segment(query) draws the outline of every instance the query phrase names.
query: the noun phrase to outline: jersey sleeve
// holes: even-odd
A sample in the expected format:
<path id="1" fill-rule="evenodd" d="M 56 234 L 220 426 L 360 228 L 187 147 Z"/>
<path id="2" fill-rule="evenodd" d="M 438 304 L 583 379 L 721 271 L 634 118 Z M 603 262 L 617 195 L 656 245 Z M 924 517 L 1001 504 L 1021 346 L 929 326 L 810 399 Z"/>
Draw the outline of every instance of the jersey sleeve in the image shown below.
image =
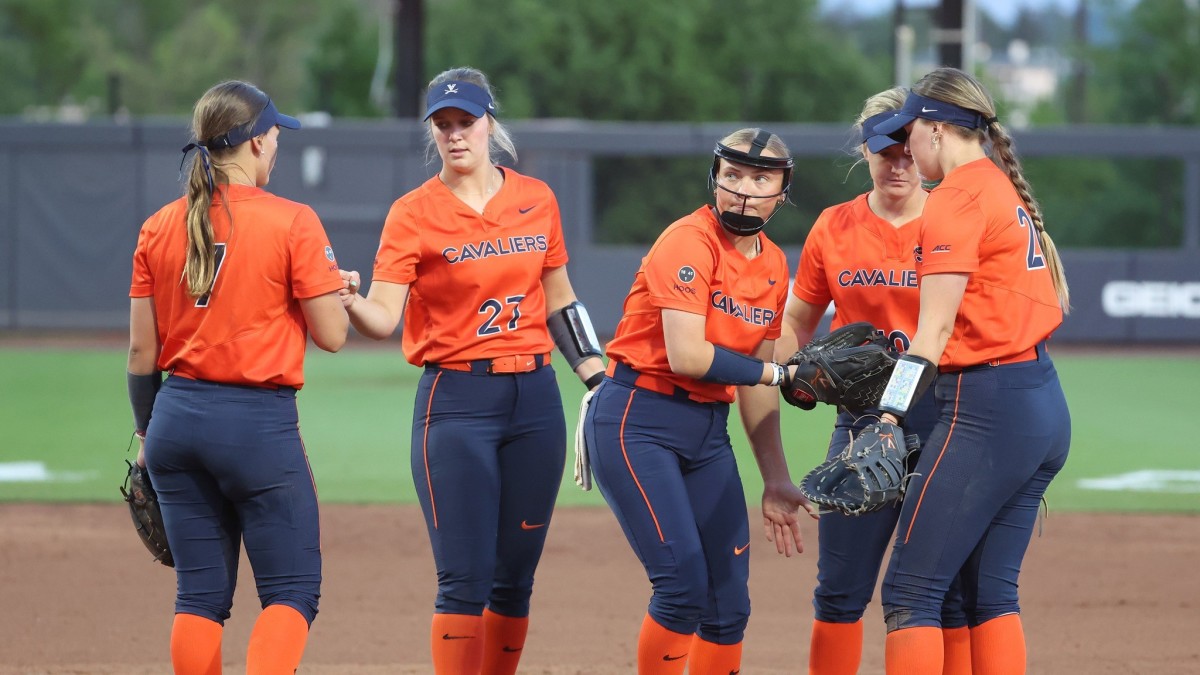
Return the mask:
<path id="1" fill-rule="evenodd" d="M 568 254 L 564 239 L 560 212 L 558 202 L 552 191 L 547 187 L 547 199 L 551 212 L 551 220 L 548 241 L 548 248 L 544 263 L 544 268 L 556 268 L 568 264 Z"/>
<path id="2" fill-rule="evenodd" d="M 806 240 L 802 250 L 792 291 L 796 297 L 811 304 L 819 306 L 828 305 L 833 299 L 827 280 L 823 250 L 824 234 L 826 230 L 824 213 L 818 219 Z"/>
<path id="3" fill-rule="evenodd" d="M 289 232 L 288 242 L 291 265 L 292 293 L 296 299 L 312 298 L 337 290 L 343 286 L 334 253 L 327 236 L 315 212 L 310 207 L 304 207 L 298 212 Z"/>
<path id="4" fill-rule="evenodd" d="M 694 228 L 678 227 L 666 231 L 647 256 L 644 265 L 644 274 L 651 303 L 661 309 L 674 309 L 704 315 L 707 311 L 707 300 L 716 262 L 715 252 Z"/>
<path id="5" fill-rule="evenodd" d="M 416 218 L 409 207 L 400 201 L 396 201 L 392 206 L 385 221 L 379 248 L 374 262 L 373 281 L 382 281 L 399 284 L 411 284 L 416 278 L 416 267 L 420 260 L 420 240 Z"/>
<path id="6" fill-rule="evenodd" d="M 949 188 L 941 190 L 935 189 L 928 198 L 923 213 L 923 226 L 920 242 L 921 254 L 920 269 L 922 274 L 953 273 L 973 273 L 979 268 L 980 246 L 986 227 L 986 219 L 977 201 L 967 192 L 960 189 Z"/>
<path id="7" fill-rule="evenodd" d="M 150 224 L 148 220 L 139 233 L 138 241 L 133 255 L 132 276 L 129 296 L 132 298 L 149 297 L 153 296 L 153 275 L 148 258 L 148 250 L 150 236 L 148 230 Z"/>

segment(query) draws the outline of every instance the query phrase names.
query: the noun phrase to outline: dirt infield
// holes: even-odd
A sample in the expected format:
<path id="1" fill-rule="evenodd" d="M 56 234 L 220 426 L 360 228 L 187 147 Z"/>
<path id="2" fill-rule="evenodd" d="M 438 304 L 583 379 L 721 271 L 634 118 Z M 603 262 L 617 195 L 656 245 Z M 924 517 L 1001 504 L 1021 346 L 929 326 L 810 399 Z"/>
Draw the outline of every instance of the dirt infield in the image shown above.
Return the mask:
<path id="1" fill-rule="evenodd" d="M 0 675 L 149 674 L 169 673 L 168 641 L 173 607 L 173 572 L 153 563 L 136 538 L 123 505 L 2 505 L 0 514 Z M 1079 675 L 1146 673 L 1166 675 L 1200 672 L 1200 647 L 1187 636 L 1197 625 L 1200 591 L 1195 574 L 1200 518 L 1181 516 L 1116 516 L 1052 513 L 1026 559 L 1022 593 L 1031 674 Z M 428 637 L 434 573 L 420 514 L 413 506 L 327 506 L 322 509 L 326 575 L 321 607 L 300 673 L 311 675 L 370 675 L 428 673 Z M 649 586 L 611 515 L 604 508 L 558 510 L 538 576 L 531 626 L 521 672 L 542 675 L 632 673 L 636 634 L 649 596 Z M 744 672 L 749 675 L 805 672 L 816 550 L 788 559 L 776 555 L 758 535 L 752 550 L 752 617 L 745 644 Z M 225 637 L 226 673 L 239 672 L 257 603 L 246 564 Z M 868 612 L 863 673 L 882 673 L 882 622 L 877 606 Z M 815 526 L 806 522 L 805 535 L 815 548 Z"/>

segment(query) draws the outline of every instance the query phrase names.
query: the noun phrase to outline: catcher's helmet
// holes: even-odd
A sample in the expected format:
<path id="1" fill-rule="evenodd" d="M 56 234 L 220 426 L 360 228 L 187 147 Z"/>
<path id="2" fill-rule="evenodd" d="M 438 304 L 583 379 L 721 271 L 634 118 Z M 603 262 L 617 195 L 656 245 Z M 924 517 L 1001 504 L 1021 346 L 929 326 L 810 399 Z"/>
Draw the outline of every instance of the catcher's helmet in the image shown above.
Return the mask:
<path id="1" fill-rule="evenodd" d="M 741 151 L 718 142 L 714 149 L 714 157 L 709 176 L 709 186 L 711 190 L 721 189 L 743 199 L 743 204 L 750 199 L 770 198 L 783 196 L 785 201 L 790 190 L 794 160 L 791 156 L 777 157 L 762 154 L 771 137 L 771 133 L 759 128 L 748 151 Z M 733 163 L 754 167 L 783 170 L 783 183 L 781 192 L 768 195 L 749 195 L 731 190 L 721 185 L 718 179 L 718 174 L 721 158 Z M 734 235 L 745 236 L 752 235 L 762 230 L 766 223 L 778 210 L 778 206 L 766 219 L 731 211 L 717 212 L 718 218 L 725 229 Z"/>

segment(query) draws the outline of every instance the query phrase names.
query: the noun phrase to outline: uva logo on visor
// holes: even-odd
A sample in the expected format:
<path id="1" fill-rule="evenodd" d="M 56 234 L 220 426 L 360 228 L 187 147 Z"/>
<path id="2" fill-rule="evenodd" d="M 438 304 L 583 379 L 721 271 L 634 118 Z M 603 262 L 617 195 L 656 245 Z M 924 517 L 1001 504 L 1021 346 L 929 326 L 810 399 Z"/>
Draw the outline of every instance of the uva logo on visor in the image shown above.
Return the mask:
<path id="1" fill-rule="evenodd" d="M 444 92 L 444 94 L 452 94 L 459 93 L 457 87 L 457 83 L 448 83 Z"/>

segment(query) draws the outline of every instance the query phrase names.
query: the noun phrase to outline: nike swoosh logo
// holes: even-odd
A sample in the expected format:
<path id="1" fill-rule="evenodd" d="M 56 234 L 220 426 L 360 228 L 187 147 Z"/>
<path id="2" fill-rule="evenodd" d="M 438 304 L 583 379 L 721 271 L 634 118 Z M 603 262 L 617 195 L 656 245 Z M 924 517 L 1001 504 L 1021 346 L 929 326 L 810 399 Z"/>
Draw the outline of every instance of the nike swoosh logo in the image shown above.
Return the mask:
<path id="1" fill-rule="evenodd" d="M 663 661 L 673 661 L 681 659 L 686 657 L 687 653 L 679 656 L 672 657 L 668 654 L 663 656 Z"/>
<path id="2" fill-rule="evenodd" d="M 502 651 L 506 653 L 513 653 L 520 652 L 524 647 L 512 648 L 504 645 Z"/>
<path id="3" fill-rule="evenodd" d="M 537 524 L 530 524 L 526 521 L 524 519 L 521 523 L 521 528 L 524 530 L 532 530 L 540 528 L 545 527 L 545 523 Z"/>
<path id="4" fill-rule="evenodd" d="M 939 110 L 937 109 L 928 109 L 923 106 L 922 105 L 921 112 L 923 113 L 936 112 Z"/>
<path id="5" fill-rule="evenodd" d="M 536 205 L 525 208 L 520 208 L 518 209 L 520 214 L 525 214 L 532 210 L 536 207 Z"/>
<path id="6" fill-rule="evenodd" d="M 468 635 L 450 635 L 449 633 L 445 633 L 442 637 L 443 640 L 473 639 L 476 636 Z"/>
<path id="7" fill-rule="evenodd" d="M 774 286 L 776 284 L 776 280 L 772 279 L 768 279 L 768 283 L 770 286 Z"/>
<path id="8" fill-rule="evenodd" d="M 749 543 L 742 547 L 735 546 L 734 550 L 735 556 L 740 556 L 749 548 L 750 544 Z"/>

